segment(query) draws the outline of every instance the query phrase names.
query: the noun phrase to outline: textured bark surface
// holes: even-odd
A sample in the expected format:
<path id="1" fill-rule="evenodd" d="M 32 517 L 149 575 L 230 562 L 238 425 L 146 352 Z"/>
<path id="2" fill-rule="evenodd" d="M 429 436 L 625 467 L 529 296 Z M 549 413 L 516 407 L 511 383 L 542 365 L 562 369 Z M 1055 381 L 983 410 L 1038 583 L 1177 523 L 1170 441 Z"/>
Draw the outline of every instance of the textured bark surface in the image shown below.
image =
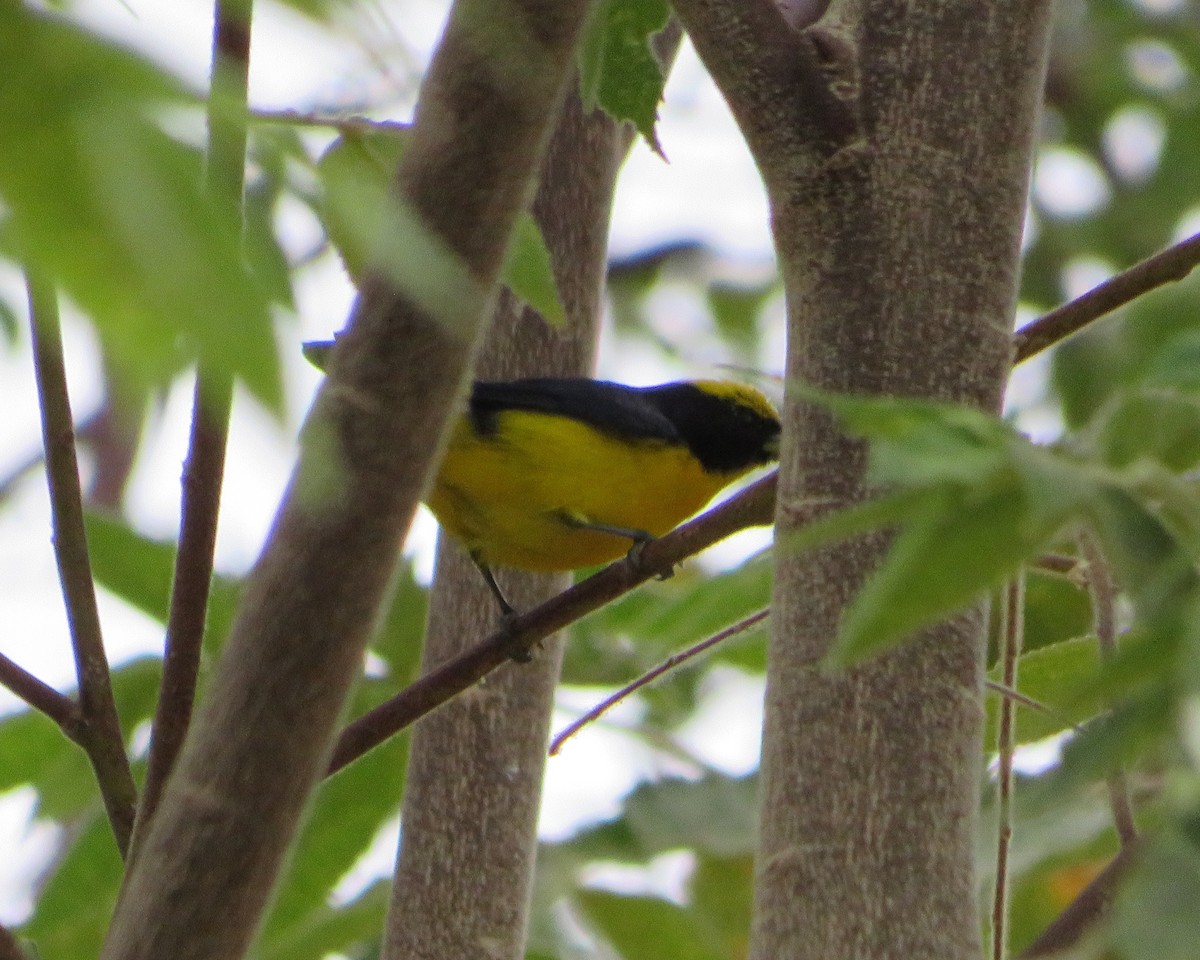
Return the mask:
<path id="1" fill-rule="evenodd" d="M 805 34 L 790 30 L 772 1 L 676 0 L 676 9 L 739 120 L 766 183 L 789 311 L 788 378 L 839 391 L 933 398 L 997 410 L 1009 368 L 1019 248 L 1048 37 L 1048 0 L 1000 0 L 983 6 L 964 0 L 904 4 L 891 0 L 845 0 Z M 882 534 L 802 556 L 779 549 L 773 610 L 763 755 L 763 792 L 752 957 L 764 960 L 918 957 L 975 960 L 979 955 L 973 848 L 979 774 L 983 638 L 981 610 L 968 611 L 859 669 L 831 675 L 820 668 L 846 606 L 887 549 Z M 869 497 L 864 477 L 865 449 L 842 434 L 824 412 L 792 399 L 787 402 L 777 508 L 777 544 L 816 511 Z"/>
<path id="2" fill-rule="evenodd" d="M 410 146 L 396 180 L 409 228 L 425 235 L 408 252 L 421 257 L 406 277 L 368 278 L 303 436 L 303 453 L 262 555 L 254 570 L 209 694 L 193 726 L 145 843 L 130 873 L 103 954 L 109 960 L 227 960 L 245 955 L 308 797 L 325 767 L 335 723 L 362 664 L 363 653 L 403 537 L 439 450 L 439 440 L 466 378 L 511 227 L 526 199 L 566 83 L 588 0 L 459 0 L 425 81 Z"/>
<path id="3" fill-rule="evenodd" d="M 840 391 L 934 398 L 998 410 L 1009 368 L 1019 249 L 1048 32 L 1048 3 L 1011 0 L 990 4 L 985 17 L 975 3 L 945 0 L 917 6 L 868 0 L 836 8 L 843 20 L 817 41 L 851 123 L 823 129 L 855 131 L 816 163 L 809 154 L 760 158 L 774 213 L 774 230 L 788 296 L 788 377 Z M 861 668 L 830 675 L 819 667 L 846 607 L 886 550 L 887 537 L 877 535 L 803 556 L 779 552 L 763 753 L 763 811 L 752 956 L 765 960 L 797 958 L 977 958 L 979 952 L 973 856 L 980 764 L 980 683 L 984 645 L 982 610 L 966 612 Z M 845 437 L 822 411 L 788 402 L 777 514 L 780 537 L 817 502 L 846 505 L 866 496 L 863 446 Z"/>
<path id="4" fill-rule="evenodd" d="M 542 776 L 545 764 L 549 721 L 563 651 L 560 638 L 547 640 L 530 664 L 507 664 L 418 724 L 413 734 L 402 819 L 402 838 L 383 952 L 385 960 L 520 958 L 524 953 Z M 481 379 L 505 379 L 536 374 L 586 375 L 591 369 L 605 265 L 609 212 L 616 170 L 629 142 L 628 134 L 601 113 L 584 115 L 575 95 L 567 98 L 544 164 L 534 210 L 548 243 L 569 323 L 556 331 L 529 310 L 520 311 L 510 295 L 502 298 L 476 373 Z M 426 669 L 444 661 L 486 636 L 496 623 L 496 604 L 473 565 L 455 545 L 442 538 L 424 658 Z M 533 607 L 564 587 L 565 576 L 508 575 L 500 571 L 506 594 L 519 611 Z"/>

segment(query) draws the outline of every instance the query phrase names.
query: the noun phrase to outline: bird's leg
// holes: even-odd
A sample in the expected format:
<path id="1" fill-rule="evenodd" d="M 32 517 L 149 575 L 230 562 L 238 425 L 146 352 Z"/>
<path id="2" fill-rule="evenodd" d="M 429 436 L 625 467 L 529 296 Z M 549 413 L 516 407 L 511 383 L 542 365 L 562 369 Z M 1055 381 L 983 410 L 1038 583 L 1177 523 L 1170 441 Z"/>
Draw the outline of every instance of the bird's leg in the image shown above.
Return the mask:
<path id="1" fill-rule="evenodd" d="M 472 552 L 470 556 L 497 602 L 500 608 L 500 630 L 508 631 L 512 621 L 516 617 L 516 612 L 512 605 L 508 602 L 502 591 L 491 570 L 476 553 Z M 512 654 L 511 659 L 519 663 L 529 663 L 534 658 L 528 649 L 522 649 Z"/>
<path id="2" fill-rule="evenodd" d="M 470 556 L 483 578 L 490 591 L 496 600 L 500 608 L 502 618 L 511 619 L 515 614 L 515 610 L 507 600 L 489 567 L 481 559 L 478 554 L 472 552 Z"/>
<path id="3" fill-rule="evenodd" d="M 563 512 L 561 516 L 564 523 L 577 529 L 590 530 L 628 539 L 633 542 L 627 555 L 627 561 L 634 566 L 639 566 L 641 553 L 647 544 L 657 539 L 647 531 L 596 522 L 575 514 Z M 658 571 L 657 576 L 658 580 L 665 580 L 673 575 L 674 570 Z"/>

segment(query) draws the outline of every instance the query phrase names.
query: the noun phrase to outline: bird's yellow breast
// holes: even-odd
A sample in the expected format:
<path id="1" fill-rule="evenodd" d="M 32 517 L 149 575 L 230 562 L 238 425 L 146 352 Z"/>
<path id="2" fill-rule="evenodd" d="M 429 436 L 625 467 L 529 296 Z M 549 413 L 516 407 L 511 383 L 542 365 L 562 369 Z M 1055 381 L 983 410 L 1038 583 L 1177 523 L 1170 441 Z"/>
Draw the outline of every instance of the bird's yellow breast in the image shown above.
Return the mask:
<path id="1" fill-rule="evenodd" d="M 457 424 L 444 460 L 426 502 L 445 529 L 486 564 L 530 570 L 571 570 L 615 560 L 631 549 L 629 538 L 577 527 L 572 521 L 643 531 L 657 538 L 696 512 L 742 471 L 731 473 L 706 472 L 685 446 L 657 440 L 630 440 L 612 436 L 576 419 L 540 412 L 513 410 L 499 413 L 494 428 L 479 434 L 466 416 Z"/>

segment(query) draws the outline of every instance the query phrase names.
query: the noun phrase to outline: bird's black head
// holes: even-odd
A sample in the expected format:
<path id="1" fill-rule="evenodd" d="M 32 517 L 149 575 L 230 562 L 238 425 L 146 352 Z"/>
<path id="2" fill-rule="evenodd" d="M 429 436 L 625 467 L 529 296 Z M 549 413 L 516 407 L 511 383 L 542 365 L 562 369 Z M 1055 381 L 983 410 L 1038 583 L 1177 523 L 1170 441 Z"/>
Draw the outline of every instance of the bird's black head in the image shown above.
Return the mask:
<path id="1" fill-rule="evenodd" d="M 736 474 L 778 460 L 780 424 L 776 411 L 764 395 L 752 387 L 737 383 L 720 381 L 692 381 L 647 388 L 644 393 L 676 427 L 689 448 L 705 469 L 711 472 Z"/>

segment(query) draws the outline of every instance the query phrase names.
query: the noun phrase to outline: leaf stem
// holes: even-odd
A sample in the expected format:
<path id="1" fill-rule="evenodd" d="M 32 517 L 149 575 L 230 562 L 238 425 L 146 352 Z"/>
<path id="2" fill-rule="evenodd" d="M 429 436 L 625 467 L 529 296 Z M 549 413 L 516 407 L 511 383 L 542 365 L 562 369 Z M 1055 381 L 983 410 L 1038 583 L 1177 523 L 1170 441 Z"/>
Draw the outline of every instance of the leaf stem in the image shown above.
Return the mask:
<path id="1" fill-rule="evenodd" d="M 74 431 L 66 380 L 57 297 L 52 285 L 28 273 L 27 280 L 35 364 L 52 513 L 55 554 L 66 607 L 80 693 L 81 742 L 94 769 L 109 820 L 123 857 L 128 850 L 136 805 L 136 791 L 124 745 L 103 641 L 84 525 L 82 495 L 74 439 Z"/>

